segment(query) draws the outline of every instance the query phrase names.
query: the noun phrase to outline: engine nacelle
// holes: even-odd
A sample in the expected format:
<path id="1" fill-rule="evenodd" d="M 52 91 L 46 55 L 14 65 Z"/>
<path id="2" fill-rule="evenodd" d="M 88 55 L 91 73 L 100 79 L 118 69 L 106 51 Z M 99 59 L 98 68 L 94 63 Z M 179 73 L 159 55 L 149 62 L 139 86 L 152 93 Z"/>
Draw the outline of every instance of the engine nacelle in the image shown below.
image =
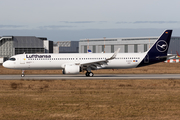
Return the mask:
<path id="1" fill-rule="evenodd" d="M 78 74 L 80 71 L 80 66 L 79 65 L 69 64 L 67 65 L 65 65 L 64 69 L 62 71 L 63 74 Z"/>

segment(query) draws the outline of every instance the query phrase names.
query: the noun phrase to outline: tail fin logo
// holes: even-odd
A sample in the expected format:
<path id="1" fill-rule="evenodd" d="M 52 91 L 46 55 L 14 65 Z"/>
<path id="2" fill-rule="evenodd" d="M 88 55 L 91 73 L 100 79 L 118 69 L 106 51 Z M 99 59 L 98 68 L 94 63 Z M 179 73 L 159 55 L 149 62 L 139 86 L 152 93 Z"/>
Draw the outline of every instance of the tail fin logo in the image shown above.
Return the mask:
<path id="1" fill-rule="evenodd" d="M 163 40 L 159 40 L 156 45 L 156 49 L 160 52 L 165 52 L 167 50 L 168 46 L 167 42 Z"/>

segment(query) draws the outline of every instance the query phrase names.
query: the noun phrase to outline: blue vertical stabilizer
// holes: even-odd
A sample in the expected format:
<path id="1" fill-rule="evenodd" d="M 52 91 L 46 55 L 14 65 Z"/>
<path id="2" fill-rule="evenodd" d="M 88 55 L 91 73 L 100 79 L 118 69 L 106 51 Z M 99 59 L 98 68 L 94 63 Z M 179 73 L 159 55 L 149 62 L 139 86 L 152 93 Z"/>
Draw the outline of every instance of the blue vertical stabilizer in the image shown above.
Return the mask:
<path id="1" fill-rule="evenodd" d="M 139 65 L 136 67 L 139 67 L 152 64 L 160 62 L 165 61 L 167 57 L 167 54 L 168 50 L 171 37 L 172 31 L 173 30 L 165 30 L 163 33 L 154 44 L 146 53 L 146 55 Z"/>

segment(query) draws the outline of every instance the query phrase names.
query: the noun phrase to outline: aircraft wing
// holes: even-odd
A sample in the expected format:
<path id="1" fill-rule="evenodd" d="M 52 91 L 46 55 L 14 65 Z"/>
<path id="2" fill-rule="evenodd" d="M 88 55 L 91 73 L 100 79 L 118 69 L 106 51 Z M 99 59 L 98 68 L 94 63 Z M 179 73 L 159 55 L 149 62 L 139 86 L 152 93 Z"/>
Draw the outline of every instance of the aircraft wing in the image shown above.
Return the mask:
<path id="1" fill-rule="evenodd" d="M 102 65 L 107 65 L 108 61 L 114 59 L 116 57 L 120 50 L 120 48 L 118 48 L 117 51 L 115 51 L 113 55 L 109 58 L 102 60 L 90 62 L 80 64 L 82 65 L 80 66 L 84 69 L 83 70 L 88 68 L 92 68 L 90 69 L 94 70 L 102 68 Z"/>

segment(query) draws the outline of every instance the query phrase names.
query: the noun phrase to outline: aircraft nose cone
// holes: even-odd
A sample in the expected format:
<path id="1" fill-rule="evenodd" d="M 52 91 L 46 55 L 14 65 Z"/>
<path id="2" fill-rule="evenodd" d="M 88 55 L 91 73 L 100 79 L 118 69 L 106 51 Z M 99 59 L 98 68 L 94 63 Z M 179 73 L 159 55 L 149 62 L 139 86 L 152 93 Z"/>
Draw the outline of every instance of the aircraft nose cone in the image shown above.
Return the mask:
<path id="1" fill-rule="evenodd" d="M 6 62 L 4 62 L 3 65 L 3 67 L 8 68 L 9 68 L 9 64 Z"/>

